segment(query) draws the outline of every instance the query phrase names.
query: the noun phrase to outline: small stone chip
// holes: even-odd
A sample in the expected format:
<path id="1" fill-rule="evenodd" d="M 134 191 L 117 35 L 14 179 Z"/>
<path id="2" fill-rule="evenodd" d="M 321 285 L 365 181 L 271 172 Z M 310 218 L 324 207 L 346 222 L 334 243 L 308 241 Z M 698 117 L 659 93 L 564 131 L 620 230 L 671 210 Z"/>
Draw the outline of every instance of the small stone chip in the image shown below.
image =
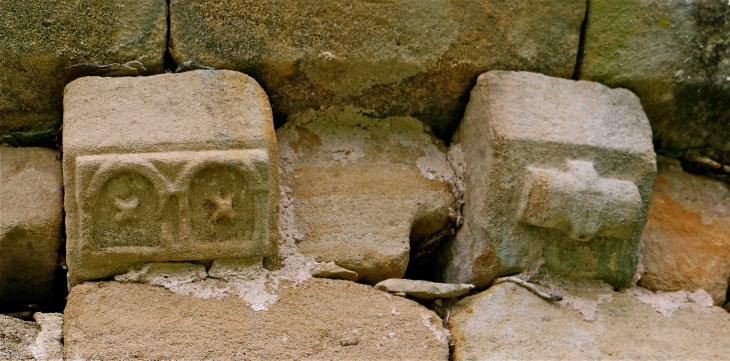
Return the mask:
<path id="1" fill-rule="evenodd" d="M 345 339 L 347 340 L 342 340 L 340 341 L 340 345 L 344 347 L 358 345 L 358 340 L 356 339 Z"/>

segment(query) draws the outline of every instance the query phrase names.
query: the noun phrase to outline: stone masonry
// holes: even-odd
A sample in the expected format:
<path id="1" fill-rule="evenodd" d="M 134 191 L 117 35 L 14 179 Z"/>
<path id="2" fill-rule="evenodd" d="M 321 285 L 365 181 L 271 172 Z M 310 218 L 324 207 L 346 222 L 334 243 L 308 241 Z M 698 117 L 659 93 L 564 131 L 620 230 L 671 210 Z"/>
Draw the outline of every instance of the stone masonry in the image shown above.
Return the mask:
<path id="1" fill-rule="evenodd" d="M 645 223 L 656 166 L 649 125 L 636 96 L 625 90 L 611 90 L 599 84 L 558 79 L 532 73 L 493 71 L 480 76 L 473 91 L 460 129 L 461 147 L 464 153 L 465 173 L 464 225 L 449 248 L 450 258 L 444 276 L 447 282 L 487 285 L 497 276 L 529 271 L 545 271 L 570 277 L 603 279 L 617 287 L 629 286 L 634 276 L 639 255 L 641 232 Z"/>
<path id="2" fill-rule="evenodd" d="M 253 79 L 237 72 L 200 70 L 186 74 L 165 75 L 143 78 L 82 78 L 67 86 L 65 97 L 64 177 L 66 196 L 69 277 L 72 284 L 103 278 L 126 272 L 131 265 L 143 262 L 197 260 L 224 258 L 264 258 L 274 266 L 277 261 L 278 187 L 277 154 L 271 113 L 265 93 Z"/>

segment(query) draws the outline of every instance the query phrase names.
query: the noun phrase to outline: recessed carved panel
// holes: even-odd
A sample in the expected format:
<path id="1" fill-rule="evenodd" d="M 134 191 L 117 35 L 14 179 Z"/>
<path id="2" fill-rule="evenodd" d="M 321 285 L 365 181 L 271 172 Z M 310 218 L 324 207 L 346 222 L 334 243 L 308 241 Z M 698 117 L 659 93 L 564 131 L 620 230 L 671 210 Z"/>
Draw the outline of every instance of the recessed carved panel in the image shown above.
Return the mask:
<path id="1" fill-rule="evenodd" d="M 144 246 L 153 247 L 159 245 L 159 196 L 153 184 L 144 176 L 130 172 L 123 172 L 112 177 L 103 185 L 92 206 L 93 220 L 93 237 L 96 244 L 100 249 L 123 246 Z"/>
<path id="2" fill-rule="evenodd" d="M 196 238 L 202 241 L 233 241 L 237 239 L 249 239 L 254 231 L 255 213 L 255 203 L 252 192 L 245 178 L 236 170 L 226 166 L 214 165 L 203 169 L 196 173 L 190 185 L 189 200 L 191 226 Z"/>

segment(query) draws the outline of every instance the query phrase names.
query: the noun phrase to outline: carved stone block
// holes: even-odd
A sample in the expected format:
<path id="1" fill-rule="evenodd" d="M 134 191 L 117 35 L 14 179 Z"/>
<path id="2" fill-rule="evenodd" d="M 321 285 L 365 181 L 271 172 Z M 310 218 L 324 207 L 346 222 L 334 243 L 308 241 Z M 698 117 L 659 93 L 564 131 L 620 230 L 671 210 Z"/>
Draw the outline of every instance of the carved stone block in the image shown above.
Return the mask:
<path id="1" fill-rule="evenodd" d="M 494 71 L 480 76 L 474 89 L 455 143 L 463 149 L 465 168 L 465 189 L 464 224 L 448 251 L 449 261 L 444 276 L 446 282 L 487 284 L 496 276 L 528 271 L 575 278 L 601 279 L 618 287 L 630 284 L 635 273 L 640 249 L 640 238 L 646 218 L 656 166 L 649 123 L 636 96 L 624 89 L 613 90 L 596 83 L 564 80 L 533 73 Z"/>
<path id="2" fill-rule="evenodd" d="M 66 192 L 69 279 L 73 284 L 126 272 L 131 265 L 148 262 L 206 260 L 226 258 L 265 258 L 276 264 L 278 228 L 278 191 L 277 155 L 272 116 L 266 95 L 253 79 L 238 72 L 201 70 L 189 73 L 138 78 L 83 78 L 71 83 L 66 89 L 64 139 L 64 165 Z"/>

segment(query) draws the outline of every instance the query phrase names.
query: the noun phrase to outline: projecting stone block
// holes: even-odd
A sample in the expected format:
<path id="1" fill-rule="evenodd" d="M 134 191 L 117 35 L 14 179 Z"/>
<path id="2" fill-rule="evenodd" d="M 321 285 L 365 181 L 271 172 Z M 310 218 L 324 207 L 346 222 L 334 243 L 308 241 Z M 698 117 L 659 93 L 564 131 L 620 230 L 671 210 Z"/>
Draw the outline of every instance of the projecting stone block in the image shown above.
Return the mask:
<path id="1" fill-rule="evenodd" d="M 58 152 L 40 148 L 18 148 L 0 147 L 0 303 L 36 303 L 51 298 L 55 272 L 58 266 L 58 257 L 56 253 L 61 243 L 62 223 L 62 187 L 61 164 L 58 158 Z"/>
<path id="2" fill-rule="evenodd" d="M 139 78 L 83 78 L 70 83 L 66 90 L 64 128 L 64 179 L 66 187 L 67 237 L 67 260 L 72 284 L 126 272 L 132 265 L 146 262 L 204 260 L 223 258 L 264 258 L 277 263 L 278 195 L 277 154 L 271 112 L 266 95 L 254 80 L 243 74 L 230 71 L 196 71 L 190 73 Z"/>
<path id="3" fill-rule="evenodd" d="M 656 166 L 649 124 L 636 96 L 624 89 L 613 90 L 596 83 L 564 80 L 533 73 L 494 71 L 479 76 L 459 132 L 465 165 L 465 187 L 464 224 L 448 251 L 450 260 L 444 275 L 445 282 L 487 284 L 496 276 L 534 269 L 567 277 L 601 279 L 617 286 L 625 286 L 631 283 L 639 256 L 640 237 L 646 218 Z"/>
<path id="4" fill-rule="evenodd" d="M 569 78 L 574 72 L 582 24 L 586 7 L 586 0 L 498 1 L 435 0 L 355 1 L 346 2 L 326 0 L 308 2 L 305 7 L 298 0 L 239 0 L 224 2 L 205 0 L 171 0 L 170 5 L 170 52 L 175 61 L 184 66 L 194 63 L 217 68 L 243 71 L 260 81 L 270 97 L 275 114 L 286 116 L 321 107 L 355 105 L 379 116 L 408 115 L 427 122 L 439 136 L 452 132 L 463 113 L 469 89 L 478 75 L 492 69 L 525 70 Z"/>
<path id="5" fill-rule="evenodd" d="M 0 3 L 2 18 L 0 25 L 0 110 L 0 142 L 17 143 L 24 146 L 46 144 L 52 144 L 61 122 L 63 89 L 68 82 L 80 76 L 89 75 L 124 76 L 160 74 L 164 71 L 163 63 L 167 40 L 167 6 L 165 0 L 140 0 L 131 2 L 120 0 L 73 0 L 56 2 L 15 0 L 5 0 Z"/>

